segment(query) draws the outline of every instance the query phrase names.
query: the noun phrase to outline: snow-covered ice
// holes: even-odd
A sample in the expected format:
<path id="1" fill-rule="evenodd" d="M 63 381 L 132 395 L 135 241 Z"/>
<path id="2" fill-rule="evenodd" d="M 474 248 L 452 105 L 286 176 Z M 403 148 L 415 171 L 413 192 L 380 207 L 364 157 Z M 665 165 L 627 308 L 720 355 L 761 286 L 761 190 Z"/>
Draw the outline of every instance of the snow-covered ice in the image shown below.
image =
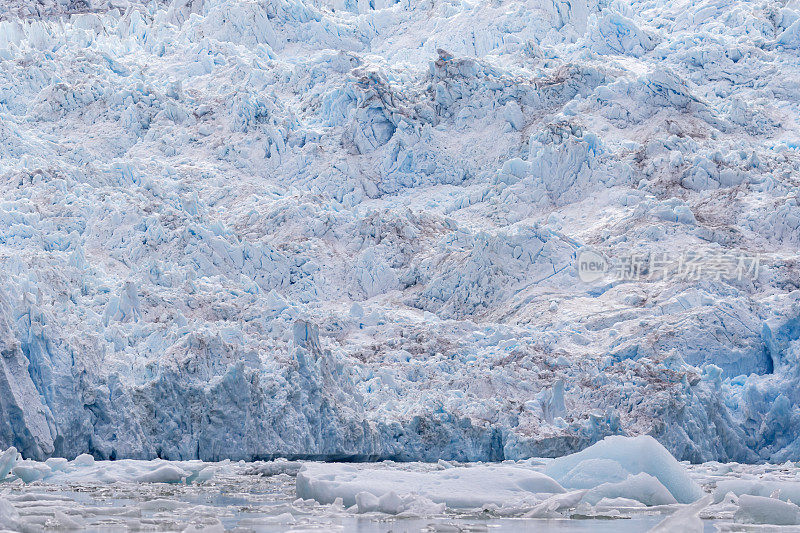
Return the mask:
<path id="1" fill-rule="evenodd" d="M 792 2 L 624 0 L 370 1 L 330 0 L 0 1 L 0 444 L 37 463 L 0 461 L 0 474 L 34 482 L 49 475 L 42 462 L 51 457 L 191 461 L 305 459 L 496 461 L 567 455 L 614 435 L 650 435 L 679 461 L 783 462 L 800 460 L 800 280 L 797 267 L 800 221 L 798 198 L 800 6 Z M 587 456 L 550 474 L 566 490 L 592 490 L 591 502 L 629 497 L 632 484 L 649 487 L 655 501 L 692 502 L 700 492 L 665 463 L 629 464 L 618 456 Z M 652 277 L 583 283 L 576 272 L 576 255 L 589 248 L 608 258 L 688 253 L 760 257 L 759 268 L 743 276 Z M 184 480 L 185 467 L 164 465 L 150 480 Z M 735 489 L 734 494 L 769 498 L 766 489 Z"/>

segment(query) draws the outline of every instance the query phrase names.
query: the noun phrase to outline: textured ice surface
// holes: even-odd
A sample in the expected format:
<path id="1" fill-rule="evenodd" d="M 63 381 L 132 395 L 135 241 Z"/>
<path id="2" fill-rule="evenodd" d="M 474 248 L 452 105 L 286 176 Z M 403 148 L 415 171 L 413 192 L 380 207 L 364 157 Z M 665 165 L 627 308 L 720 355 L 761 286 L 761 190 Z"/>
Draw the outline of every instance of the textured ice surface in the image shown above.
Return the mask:
<path id="1" fill-rule="evenodd" d="M 542 494 L 565 493 L 564 489 L 553 479 L 539 472 L 517 466 L 495 465 L 485 465 L 478 467 L 453 467 L 426 473 L 410 472 L 344 464 L 308 464 L 297 474 L 297 488 L 299 497 L 316 500 L 322 503 L 332 503 L 339 497 L 347 507 L 357 504 L 360 493 L 366 492 L 379 499 L 391 494 L 407 496 L 420 496 L 435 503 L 443 503 L 449 508 L 476 508 L 488 504 L 500 506 L 507 504 L 518 504 Z"/>
<path id="2" fill-rule="evenodd" d="M 36 532 L 74 530 L 107 531 L 152 530 L 162 531 L 217 532 L 224 530 L 253 531 L 266 533 L 292 531 L 359 531 L 367 533 L 398 531 L 446 530 L 495 531 L 502 533 L 515 533 L 523 529 L 570 531 L 642 531 L 658 522 L 662 516 L 642 513 L 626 514 L 622 525 L 601 517 L 571 521 L 572 526 L 566 526 L 563 514 L 556 520 L 521 517 L 519 512 L 507 515 L 494 511 L 490 504 L 487 508 L 447 510 L 443 505 L 416 505 L 397 514 L 387 514 L 393 510 L 345 508 L 338 502 L 325 504 L 296 497 L 295 479 L 285 473 L 276 473 L 266 476 L 253 475 L 254 470 L 277 463 L 230 463 L 221 466 L 219 475 L 208 484 L 177 484 L 125 482 L 104 483 L 101 479 L 42 482 L 26 485 L 17 483 L 5 485 L 0 496 L 0 526 L 17 531 Z M 417 472 L 424 472 L 424 465 L 411 465 Z M 128 461 L 129 465 L 145 466 L 141 462 Z M 390 498 L 383 498 L 383 503 L 388 505 Z"/>
<path id="3" fill-rule="evenodd" d="M 499 531 L 644 531 L 657 525 L 655 531 L 701 532 L 708 526 L 722 532 L 798 524 L 798 508 L 789 497 L 800 484 L 800 472 L 795 464 L 746 465 L 734 463 L 677 464 L 675 468 L 699 487 L 701 497 L 692 503 L 680 504 L 657 478 L 643 472 L 619 482 L 598 477 L 593 488 L 566 491 L 545 474 L 549 459 L 540 459 L 491 463 L 418 462 L 330 463 L 278 460 L 263 463 L 142 460 L 95 461 L 84 455 L 71 461 L 50 459 L 45 463 L 20 459 L 16 450 L 8 450 L 2 457 L 14 456 L 13 467 L 42 472 L 41 479 L 27 481 L 13 475 L 0 484 L 0 526 L 17 531 L 33 532 L 71 529 L 112 530 L 220 531 L 233 529 L 269 532 L 295 530 L 354 531 L 486 530 Z M 781 487 L 767 495 L 732 490 L 716 499 L 716 491 L 745 481 L 763 487 Z"/>
<path id="4" fill-rule="evenodd" d="M 16 447 L 27 460 L 90 454 L 97 459 L 266 459 L 271 457 L 490 460 L 565 455 L 613 434 L 652 435 L 680 460 L 778 461 L 799 460 L 800 281 L 796 263 L 800 218 L 797 199 L 800 18 L 797 2 L 537 1 L 175 0 L 170 2 L 0 0 L 0 419 L 0 448 Z M 669 252 L 763 254 L 756 279 L 680 279 L 584 284 L 575 276 L 574 255 L 586 245 L 612 256 Z"/>
<path id="5" fill-rule="evenodd" d="M 773 498 L 748 495 L 742 495 L 738 500 L 739 509 L 736 513 L 735 518 L 737 522 L 756 524 L 787 525 L 795 525 L 800 524 L 800 507 L 790 502 L 786 502 Z"/>
<path id="6" fill-rule="evenodd" d="M 569 488 L 591 488 L 604 483 L 618 484 L 623 482 L 631 475 L 644 474 L 648 477 L 640 478 L 640 483 L 648 483 L 651 478 L 655 478 L 674 499 L 682 503 L 692 503 L 702 495 L 701 489 L 688 475 L 684 467 L 660 444 L 650 436 L 641 436 L 629 438 L 618 436 L 611 436 L 577 453 L 555 459 L 545 467 L 544 472 Z M 599 493 L 607 497 L 631 497 L 621 494 L 611 495 Z"/>
<path id="7" fill-rule="evenodd" d="M 631 437 L 612 436 L 580 452 L 556 459 L 543 466 L 535 462 L 531 464 L 484 464 L 467 467 L 455 467 L 444 462 L 439 463 L 440 469 L 430 469 L 426 472 L 411 471 L 398 466 L 312 463 L 304 466 L 297 475 L 297 489 L 299 497 L 315 499 L 321 503 L 331 503 L 340 499 L 346 507 L 354 506 L 397 514 L 421 498 L 426 502 L 440 503 L 449 508 L 476 508 L 488 505 L 518 509 L 530 509 L 525 516 L 546 518 L 570 509 L 622 501 L 653 506 L 695 502 L 703 496 L 703 491 L 683 465 L 678 462 L 657 442 L 649 436 Z M 578 475 L 585 472 L 579 488 L 564 482 L 576 478 L 576 471 Z M 617 470 L 608 467 L 597 469 L 599 461 L 616 464 Z M 382 499 L 395 502 L 390 512 Z M 580 490 L 567 492 L 562 485 Z"/>

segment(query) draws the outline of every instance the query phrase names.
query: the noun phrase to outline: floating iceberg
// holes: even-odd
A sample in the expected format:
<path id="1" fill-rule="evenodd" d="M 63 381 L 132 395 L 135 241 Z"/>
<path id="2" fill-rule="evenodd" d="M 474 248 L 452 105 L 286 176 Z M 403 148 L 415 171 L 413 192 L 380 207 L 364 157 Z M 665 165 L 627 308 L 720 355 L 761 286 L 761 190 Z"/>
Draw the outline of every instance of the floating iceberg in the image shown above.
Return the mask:
<path id="1" fill-rule="evenodd" d="M 387 467 L 372 467 L 343 464 L 328 464 L 312 463 L 306 465 L 297 475 L 297 492 L 299 497 L 313 499 L 323 503 L 332 503 L 339 497 L 347 507 L 358 504 L 358 508 L 381 509 L 386 508 L 386 503 L 381 503 L 383 498 L 394 499 L 404 496 L 420 496 L 435 503 L 443 503 L 449 508 L 477 508 L 489 504 L 500 506 L 514 503 L 519 504 L 543 494 L 564 493 L 565 491 L 556 481 L 541 473 L 517 466 L 495 465 L 486 465 L 471 467 L 456 467 L 422 473 Z M 370 496 L 361 496 L 366 492 L 375 498 L 373 506 Z"/>
<path id="2" fill-rule="evenodd" d="M 595 488 L 588 493 L 597 503 L 603 497 L 614 498 L 618 497 L 635 498 L 637 488 L 649 487 L 654 503 L 642 502 L 651 505 L 670 503 L 670 499 L 683 503 L 690 503 L 702 497 L 702 490 L 689 476 L 681 464 L 660 444 L 650 436 L 628 438 L 620 436 L 610 436 L 578 453 L 555 459 L 545 467 L 544 472 L 569 488 Z"/>
<path id="3" fill-rule="evenodd" d="M 549 462 L 541 469 L 524 464 L 478 464 L 467 467 L 445 465 L 444 469 L 427 468 L 425 472 L 412 471 L 394 464 L 367 465 L 318 463 L 307 463 L 297 474 L 297 495 L 326 504 L 339 500 L 347 507 L 356 505 L 361 512 L 365 509 L 386 512 L 388 503 L 422 497 L 427 501 L 444 504 L 448 508 L 480 508 L 488 505 L 519 508 L 529 507 L 528 517 L 564 516 L 557 512 L 577 509 L 579 505 L 595 506 L 603 502 L 622 500 L 650 506 L 693 502 L 703 496 L 703 491 L 684 468 L 655 439 L 644 437 L 609 437 L 585 450 Z M 557 480 L 569 481 L 579 478 L 585 490 L 567 492 Z"/>

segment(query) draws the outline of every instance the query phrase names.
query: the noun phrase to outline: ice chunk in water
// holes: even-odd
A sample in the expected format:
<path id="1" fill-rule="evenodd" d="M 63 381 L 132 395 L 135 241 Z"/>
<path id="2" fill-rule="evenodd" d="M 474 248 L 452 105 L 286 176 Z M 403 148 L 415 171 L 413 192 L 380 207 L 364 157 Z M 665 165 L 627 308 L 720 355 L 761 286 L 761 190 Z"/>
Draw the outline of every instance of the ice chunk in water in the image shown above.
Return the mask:
<path id="1" fill-rule="evenodd" d="M 720 503 L 728 493 L 732 493 L 737 496 L 744 495 L 749 495 L 767 497 L 774 495 L 775 498 L 785 501 L 800 502 L 800 482 L 765 480 L 739 479 L 726 479 L 718 482 L 713 493 L 714 503 Z"/>
<path id="2" fill-rule="evenodd" d="M 162 483 L 179 483 L 190 474 L 182 469 L 172 465 L 165 465 L 140 475 L 135 478 L 135 481 L 139 482 Z"/>
<path id="3" fill-rule="evenodd" d="M 3 452 L 0 456 L 0 480 L 2 480 L 8 476 L 17 460 L 19 454 L 18 453 L 16 447 L 10 447 Z"/>
<path id="4" fill-rule="evenodd" d="M 376 511 L 378 507 L 378 497 L 369 492 L 363 491 L 356 494 L 355 499 L 357 508 L 359 513 L 364 513 L 369 512 Z"/>
<path id="5" fill-rule="evenodd" d="M 12 470 L 12 474 L 18 477 L 25 483 L 30 483 L 41 479 L 52 472 L 50 468 L 43 463 L 39 463 L 32 461 L 23 461 L 17 463 Z"/>
<path id="6" fill-rule="evenodd" d="M 548 498 L 544 501 L 537 505 L 530 511 L 523 516 L 530 518 L 557 518 L 562 516 L 559 511 L 577 506 L 587 491 L 583 490 L 579 490 L 561 494 L 557 494 Z"/>
<path id="7" fill-rule="evenodd" d="M 68 468 L 69 464 L 68 460 L 64 458 L 58 457 L 53 457 L 46 460 L 45 463 L 53 472 L 62 471 Z"/>
<path id="8" fill-rule="evenodd" d="M 737 522 L 756 524 L 785 525 L 796 525 L 800 524 L 800 507 L 791 503 L 784 502 L 777 499 L 767 497 L 747 495 L 745 494 L 739 498 L 739 508 L 734 517 Z"/>
<path id="9" fill-rule="evenodd" d="M 19 517 L 19 513 L 9 501 L 1 497 L 0 498 L 0 527 L 5 528 L 11 528 L 16 526 Z"/>
<path id="10" fill-rule="evenodd" d="M 77 456 L 73 461 L 73 465 L 77 467 L 81 467 L 92 466 L 94 463 L 94 457 L 88 454 L 83 453 Z"/>
<path id="11" fill-rule="evenodd" d="M 451 508 L 477 508 L 489 503 L 499 505 L 517 501 L 541 500 L 540 495 L 566 492 L 557 482 L 544 474 L 515 466 L 499 465 L 483 465 L 471 467 L 458 467 L 425 473 L 371 466 L 311 463 L 304 466 L 298 474 L 296 483 L 298 496 L 305 499 L 313 499 L 323 503 L 332 503 L 340 497 L 347 508 L 357 504 L 357 495 L 367 492 L 379 499 L 392 492 L 401 496 L 414 493 L 437 503 L 444 503 Z M 363 494 L 358 508 L 371 509 L 374 502 Z"/>
<path id="12" fill-rule="evenodd" d="M 569 488 L 579 488 L 570 485 L 566 482 L 578 483 L 584 487 L 591 482 L 599 484 L 608 481 L 619 482 L 620 470 L 612 467 L 608 461 L 617 462 L 623 470 L 630 474 L 646 473 L 656 478 L 673 496 L 679 503 L 690 503 L 702 497 L 702 490 L 688 475 L 683 466 L 658 442 L 654 438 L 645 435 L 636 437 L 610 436 L 580 452 L 553 460 L 545 467 L 544 472 Z M 581 477 L 576 469 L 582 462 L 588 473 Z M 602 463 L 584 461 L 602 459 Z"/>
<path id="13" fill-rule="evenodd" d="M 699 517 L 699 512 L 709 505 L 712 500 L 712 496 L 708 495 L 697 501 L 677 511 L 658 524 L 650 533 L 666 533 L 675 531 L 679 531 L 683 533 L 702 533 L 705 529 L 702 521 Z"/>

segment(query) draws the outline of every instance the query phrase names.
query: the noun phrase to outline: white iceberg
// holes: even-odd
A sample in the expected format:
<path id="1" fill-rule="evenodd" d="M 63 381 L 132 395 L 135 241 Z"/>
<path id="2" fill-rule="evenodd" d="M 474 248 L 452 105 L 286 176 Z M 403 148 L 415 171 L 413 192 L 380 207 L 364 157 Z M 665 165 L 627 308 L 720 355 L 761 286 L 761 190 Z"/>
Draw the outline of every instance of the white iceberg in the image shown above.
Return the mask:
<path id="1" fill-rule="evenodd" d="M 685 469 L 663 446 L 650 436 L 627 437 L 617 436 L 610 436 L 578 453 L 555 459 L 544 467 L 544 472 L 569 488 L 581 488 L 596 487 L 608 482 L 607 488 L 598 492 L 597 502 L 603 497 L 635 497 L 626 489 L 627 483 L 644 486 L 651 485 L 652 501 L 668 502 L 657 485 L 665 487 L 671 497 L 682 503 L 690 503 L 702 497 L 702 489 L 689 476 Z M 633 476 L 644 472 L 644 477 L 620 479 L 623 472 Z"/>

